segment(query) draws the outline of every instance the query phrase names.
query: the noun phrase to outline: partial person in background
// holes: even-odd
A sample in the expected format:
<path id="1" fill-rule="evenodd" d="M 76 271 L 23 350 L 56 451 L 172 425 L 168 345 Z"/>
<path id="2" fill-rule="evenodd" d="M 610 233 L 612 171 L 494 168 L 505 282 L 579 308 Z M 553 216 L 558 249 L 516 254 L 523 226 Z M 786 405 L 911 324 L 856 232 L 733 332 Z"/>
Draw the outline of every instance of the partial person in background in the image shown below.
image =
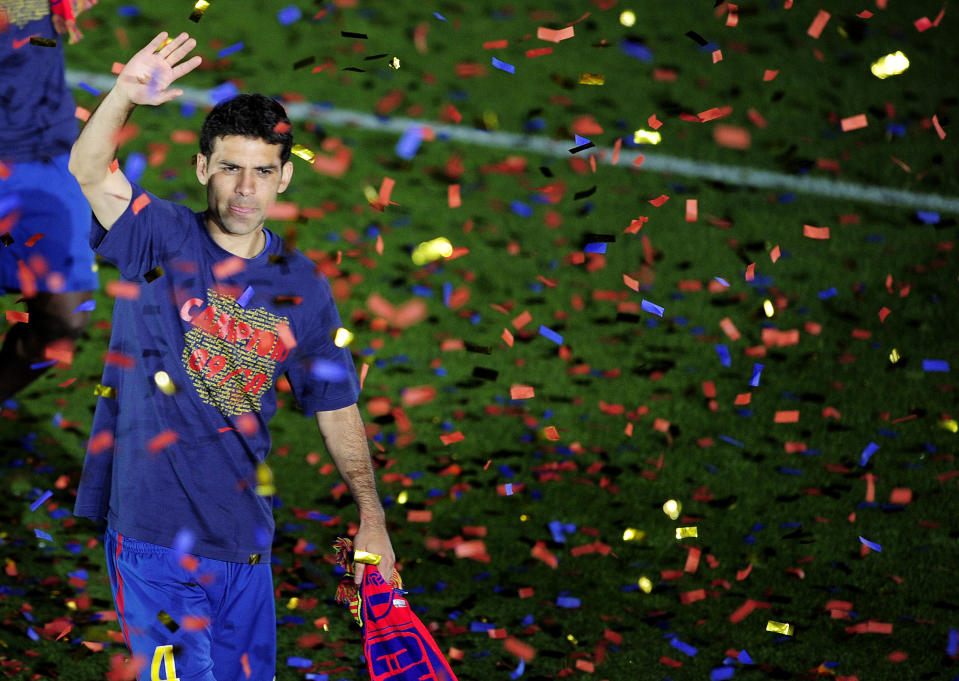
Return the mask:
<path id="1" fill-rule="evenodd" d="M 63 37 L 74 43 L 81 37 L 74 21 L 77 13 L 95 4 L 90 0 L 0 0 L 0 295 L 17 293 L 26 304 L 27 320 L 9 326 L 0 353 L 0 405 L 40 376 L 58 358 L 68 357 L 89 322 L 93 291 L 99 285 L 88 240 L 91 221 L 91 209 L 68 167 L 70 149 L 78 133 L 76 105 L 65 80 Z"/>

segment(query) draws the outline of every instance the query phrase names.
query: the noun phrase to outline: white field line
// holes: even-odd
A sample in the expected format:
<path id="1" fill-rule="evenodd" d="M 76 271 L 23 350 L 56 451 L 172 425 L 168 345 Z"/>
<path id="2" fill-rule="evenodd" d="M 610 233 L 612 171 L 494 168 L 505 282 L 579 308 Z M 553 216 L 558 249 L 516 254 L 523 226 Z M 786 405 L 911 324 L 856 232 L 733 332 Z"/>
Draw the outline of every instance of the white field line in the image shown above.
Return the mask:
<path id="1" fill-rule="evenodd" d="M 812 177 L 800 176 L 745 167 L 719 164 L 672 156 L 643 150 L 624 149 L 619 153 L 618 165 L 629 169 L 637 156 L 644 155 L 642 170 L 721 182 L 730 185 L 779 190 L 928 211 L 959 213 L 959 198 Z M 397 117 L 381 117 L 357 111 L 325 108 L 316 104 L 290 103 L 286 107 L 289 118 L 295 121 L 312 120 L 318 123 L 401 134 L 412 127 L 430 127 L 439 139 L 506 149 L 516 152 L 530 152 L 569 159 L 573 141 L 558 141 L 540 136 L 481 130 L 429 121 Z M 72 88 L 81 82 L 104 92 L 112 88 L 115 76 L 68 70 L 65 78 Z M 213 105 L 208 91 L 183 87 L 184 95 L 178 99 L 202 107 Z M 588 151 L 597 155 L 598 163 L 611 164 L 613 148 L 597 146 Z"/>

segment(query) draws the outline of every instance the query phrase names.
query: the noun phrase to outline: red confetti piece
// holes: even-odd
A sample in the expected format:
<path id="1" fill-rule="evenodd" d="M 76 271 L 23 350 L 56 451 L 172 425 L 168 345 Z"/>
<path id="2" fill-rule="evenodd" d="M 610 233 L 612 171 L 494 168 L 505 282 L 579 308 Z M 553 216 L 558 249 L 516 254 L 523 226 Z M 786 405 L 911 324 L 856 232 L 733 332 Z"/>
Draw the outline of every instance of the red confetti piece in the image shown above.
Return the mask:
<path id="1" fill-rule="evenodd" d="M 684 572 L 689 573 L 694 573 L 697 571 L 699 564 L 702 550 L 696 547 L 691 547 L 688 553 L 686 562 L 684 568 Z M 704 592 L 703 598 L 705 598 L 705 594 Z"/>
<path id="2" fill-rule="evenodd" d="M 777 261 L 781 256 L 781 251 L 779 245 L 776 245 L 770 252 L 770 258 L 773 263 L 777 262 Z"/>
<path id="3" fill-rule="evenodd" d="M 212 267 L 212 271 L 215 278 L 220 279 L 225 279 L 245 270 L 245 265 L 244 259 L 234 256 L 233 256 L 218 262 Z"/>
<path id="4" fill-rule="evenodd" d="M 506 343 L 508 347 L 513 347 L 514 343 L 514 337 L 512 333 L 507 329 L 505 327 L 501 336 L 502 340 Z"/>
<path id="5" fill-rule="evenodd" d="M 574 29 L 571 25 L 562 29 L 556 30 L 545 27 L 538 27 L 537 32 L 537 38 L 541 40 L 557 43 L 570 38 L 574 37 Z"/>
<path id="6" fill-rule="evenodd" d="M 764 608 L 768 609 L 771 605 L 767 602 L 761 602 L 751 599 L 747 599 L 745 603 L 734 611 L 729 617 L 729 620 L 734 623 L 740 622 L 754 610 L 758 608 Z"/>
<path id="7" fill-rule="evenodd" d="M 91 437 L 88 444 L 88 451 L 94 454 L 98 453 L 113 446 L 114 440 L 112 433 L 108 431 L 100 431 Z"/>
<path id="8" fill-rule="evenodd" d="M 696 222 L 698 218 L 698 199 L 686 199 L 686 207 L 685 222 Z"/>
<path id="9" fill-rule="evenodd" d="M 890 309 L 886 307 L 882 307 L 879 312 L 878 315 L 881 323 L 885 323 L 884 322 L 887 316 L 891 313 Z"/>
<path id="10" fill-rule="evenodd" d="M 688 605 L 692 603 L 706 598 L 706 594 L 704 589 L 697 589 L 691 591 L 680 593 L 680 601 L 685 605 Z"/>
<path id="11" fill-rule="evenodd" d="M 946 137 L 946 133 L 940 124 L 937 115 L 932 115 L 932 123 L 937 134 L 940 139 L 944 139 Z"/>
<path id="12" fill-rule="evenodd" d="M 720 321 L 720 326 L 723 331 L 732 341 L 736 341 L 742 336 L 730 318 L 727 317 Z"/>
<path id="13" fill-rule="evenodd" d="M 658 130 L 663 124 L 662 122 L 657 119 L 656 113 L 649 116 L 647 122 L 648 126 L 654 130 Z"/>
<path id="14" fill-rule="evenodd" d="M 819 227 L 803 224 L 803 236 L 811 239 L 824 240 L 829 239 L 830 237 L 829 227 Z"/>
<path id="15" fill-rule="evenodd" d="M 823 30 L 830 18 L 830 13 L 824 10 L 819 10 L 819 11 L 808 29 L 807 34 L 814 39 L 818 39 L 820 37 Z"/>
<path id="16" fill-rule="evenodd" d="M 434 400 L 436 396 L 436 388 L 431 385 L 426 385 L 422 386 L 415 386 L 404 389 L 401 395 L 402 404 L 407 407 L 416 406 L 430 402 Z"/>
<path id="17" fill-rule="evenodd" d="M 893 629 L 893 625 L 889 623 L 878 622 L 873 620 L 869 620 L 846 628 L 846 633 L 867 633 L 892 634 Z"/>
<path id="18" fill-rule="evenodd" d="M 24 323 L 29 323 L 29 313 L 19 311 L 7 310 L 5 313 L 7 322 L 13 324 L 21 322 Z"/>
<path id="19" fill-rule="evenodd" d="M 733 403 L 737 406 L 742 406 L 750 403 L 751 399 L 751 393 L 742 393 L 737 395 Z"/>
<path id="20" fill-rule="evenodd" d="M 527 385 L 515 384 L 511 386 L 510 393 L 511 399 L 529 399 L 534 397 L 534 387 Z"/>
<path id="21" fill-rule="evenodd" d="M 764 72 L 763 79 L 764 82 L 768 82 L 771 81 L 777 77 L 779 73 L 779 70 L 766 69 Z"/>
<path id="22" fill-rule="evenodd" d="M 276 330 L 277 334 L 286 347 L 291 350 L 297 346 L 297 342 L 292 331 L 287 323 L 280 322 L 276 326 Z"/>
<path id="23" fill-rule="evenodd" d="M 841 119 L 841 129 L 845 132 L 867 127 L 868 121 L 865 114 L 860 114 L 853 116 Z"/>
<path id="24" fill-rule="evenodd" d="M 623 280 L 626 286 L 637 292 L 639 291 L 639 281 L 635 279 L 624 273 L 623 276 Z"/>
<path id="25" fill-rule="evenodd" d="M 432 510 L 414 510 L 412 509 L 408 511 L 407 518 L 407 522 L 427 523 L 432 521 Z"/>
<path id="26" fill-rule="evenodd" d="M 575 665 L 576 669 L 589 673 L 595 672 L 595 666 L 593 662 L 580 658 L 576 660 Z"/>
<path id="27" fill-rule="evenodd" d="M 537 541 L 531 551 L 531 556 L 540 560 L 555 569 L 558 567 L 558 559 L 546 547 L 545 543 L 541 541 Z"/>
<path id="28" fill-rule="evenodd" d="M 929 18 L 924 16 L 914 21 L 914 25 L 918 32 L 923 32 L 933 27 L 933 22 Z"/>
<path id="29" fill-rule="evenodd" d="M 132 202 L 132 210 L 135 216 L 145 207 L 150 203 L 150 198 L 146 193 L 142 193 Z"/>
<path id="30" fill-rule="evenodd" d="M 104 363 L 110 365 L 117 366 L 121 368 L 128 369 L 134 367 L 134 362 L 133 358 L 126 354 L 115 352 L 107 352 L 105 358 Z"/>
<path id="31" fill-rule="evenodd" d="M 890 503 L 904 505 L 911 503 L 913 495 L 911 488 L 894 488 L 890 495 Z"/>
<path id="32" fill-rule="evenodd" d="M 715 142 L 720 146 L 733 149 L 743 150 L 748 149 L 751 145 L 751 134 L 747 129 L 739 126 L 725 125 L 717 125 L 713 130 L 713 137 Z"/>
<path id="33" fill-rule="evenodd" d="M 513 637 L 509 637 L 504 640 L 503 647 L 507 652 L 528 662 L 535 657 L 536 651 L 534 647 L 526 643 L 520 641 Z"/>
<path id="34" fill-rule="evenodd" d="M 440 438 L 444 445 L 449 445 L 458 442 L 463 441 L 466 437 L 459 431 L 449 434 L 443 434 Z"/>
<path id="35" fill-rule="evenodd" d="M 169 446 L 176 442 L 178 437 L 174 430 L 166 430 L 153 437 L 147 444 L 148 451 L 152 452 L 156 452 Z"/>
<path id="36" fill-rule="evenodd" d="M 460 185 L 458 184 L 448 185 L 448 204 L 450 208 L 457 208 L 461 206 Z"/>
<path id="37" fill-rule="evenodd" d="M 782 411 L 776 411 L 774 417 L 774 423 L 798 423 L 800 414 L 799 410 L 784 410 Z"/>
<path id="38" fill-rule="evenodd" d="M 529 311 L 525 311 L 512 320 L 512 324 L 516 329 L 520 329 L 531 321 L 532 321 L 532 316 Z"/>
<path id="39" fill-rule="evenodd" d="M 670 667 L 677 668 L 682 667 L 682 662 L 678 661 L 667 656 L 662 656 L 659 660 L 660 663 Z"/>
<path id="40" fill-rule="evenodd" d="M 755 278 L 755 263 L 750 263 L 746 268 L 744 277 L 747 282 L 753 281 Z"/>
<path id="41" fill-rule="evenodd" d="M 714 64 L 720 62 L 723 58 L 722 51 L 718 49 L 711 52 L 712 62 Z"/>
<path id="42" fill-rule="evenodd" d="M 645 160 L 645 156 L 641 155 L 639 155 L 633 160 L 633 165 L 637 167 L 641 166 L 644 160 Z"/>
<path id="43" fill-rule="evenodd" d="M 483 43 L 483 48 L 488 50 L 489 49 L 500 49 L 508 47 L 508 40 L 503 39 L 501 40 L 488 41 Z"/>
<path id="44" fill-rule="evenodd" d="M 106 290 L 107 295 L 114 298 L 118 298 L 132 300 L 138 299 L 140 292 L 139 283 L 115 280 L 107 283 Z"/>
<path id="45" fill-rule="evenodd" d="M 535 58 L 547 55 L 553 53 L 553 47 L 545 47 L 529 49 L 525 53 L 527 58 Z"/>
<path id="46" fill-rule="evenodd" d="M 241 664 L 246 678 L 249 679 L 251 675 L 252 671 L 249 662 L 249 658 L 248 653 L 244 652 L 241 657 Z"/>
<path id="47" fill-rule="evenodd" d="M 544 435 L 547 439 L 552 441 L 556 441 L 560 440 L 560 436 L 555 426 L 547 426 L 544 430 Z"/>
<path id="48" fill-rule="evenodd" d="M 746 579 L 751 572 L 753 566 L 751 562 L 747 567 L 741 570 L 737 571 L 736 576 L 736 581 L 742 581 Z"/>
<path id="49" fill-rule="evenodd" d="M 650 200 L 649 199 L 649 203 L 655 207 L 660 207 L 664 204 L 669 200 L 669 196 L 663 194 L 658 197 Z"/>
<path id="50" fill-rule="evenodd" d="M 90 118 L 91 112 L 84 107 L 77 105 L 74 113 L 74 117 L 79 120 L 85 122 Z"/>
<path id="51" fill-rule="evenodd" d="M 125 66 L 124 63 L 117 62 L 113 62 L 111 66 L 111 73 L 118 76 Z"/>

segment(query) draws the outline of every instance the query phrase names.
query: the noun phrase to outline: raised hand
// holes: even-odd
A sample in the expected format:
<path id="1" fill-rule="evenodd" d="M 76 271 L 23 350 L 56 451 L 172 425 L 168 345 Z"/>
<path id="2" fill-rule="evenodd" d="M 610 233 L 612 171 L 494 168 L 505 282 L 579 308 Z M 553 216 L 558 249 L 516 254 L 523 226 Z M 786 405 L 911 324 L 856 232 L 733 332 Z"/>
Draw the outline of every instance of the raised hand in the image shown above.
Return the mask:
<path id="1" fill-rule="evenodd" d="M 196 40 L 189 37 L 187 33 L 182 33 L 164 46 L 168 33 L 162 32 L 129 60 L 119 75 L 114 90 L 123 95 L 133 104 L 142 105 L 159 105 L 169 101 L 183 94 L 182 90 L 169 87 L 178 79 L 194 70 L 203 60 L 197 55 L 179 64 L 196 46 Z"/>

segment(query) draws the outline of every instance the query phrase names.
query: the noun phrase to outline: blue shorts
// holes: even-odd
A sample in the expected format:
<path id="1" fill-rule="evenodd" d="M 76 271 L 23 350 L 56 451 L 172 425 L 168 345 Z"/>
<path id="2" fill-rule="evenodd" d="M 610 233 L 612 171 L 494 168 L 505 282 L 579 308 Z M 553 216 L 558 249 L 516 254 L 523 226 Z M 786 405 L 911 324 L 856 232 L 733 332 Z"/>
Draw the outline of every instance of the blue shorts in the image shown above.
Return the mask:
<path id="1" fill-rule="evenodd" d="M 10 175 L 5 179 L 0 178 L 0 232 L 6 232 L 14 241 L 8 245 L 0 245 L 0 292 L 32 290 L 55 293 L 96 290 L 99 286 L 95 268 L 94 254 L 89 245 L 92 216 L 89 204 L 68 168 L 69 155 L 65 154 L 46 161 L 6 163 Z M 39 233 L 42 238 L 31 241 Z M 24 276 L 32 280 L 25 283 Z M 1 236 L 8 243 L 9 238 Z"/>
<path id="2" fill-rule="evenodd" d="M 221 561 L 178 553 L 173 549 L 135 540 L 108 529 L 104 538 L 109 577 L 124 638 L 139 668 L 137 681 L 157 681 L 169 679 L 190 681 L 273 681 L 275 673 L 276 647 L 275 602 L 270 564 L 266 563 L 251 565 Z"/>

